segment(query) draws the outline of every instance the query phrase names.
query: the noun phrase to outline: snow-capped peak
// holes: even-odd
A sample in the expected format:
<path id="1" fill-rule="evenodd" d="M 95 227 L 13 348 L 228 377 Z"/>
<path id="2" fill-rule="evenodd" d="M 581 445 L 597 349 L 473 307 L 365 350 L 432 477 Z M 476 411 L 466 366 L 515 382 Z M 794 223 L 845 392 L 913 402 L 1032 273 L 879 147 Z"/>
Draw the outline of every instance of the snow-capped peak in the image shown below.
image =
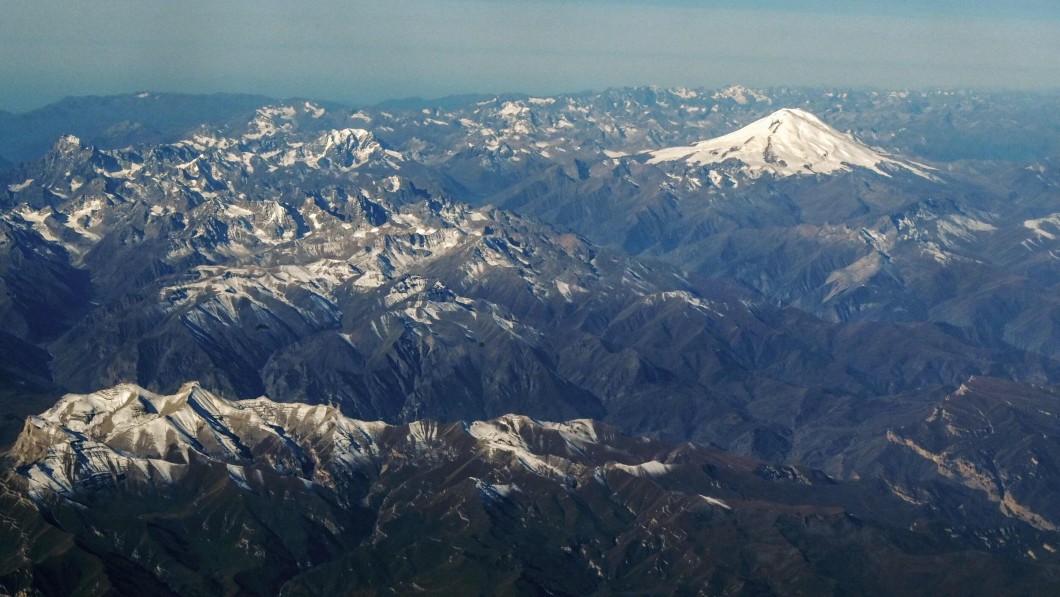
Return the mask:
<path id="1" fill-rule="evenodd" d="M 864 144 L 849 134 L 838 131 L 807 111 L 795 108 L 784 108 L 727 135 L 682 147 L 675 147 L 649 152 L 649 163 L 682 161 L 695 166 L 722 163 L 732 159 L 741 163 L 740 171 L 754 178 L 768 172 L 776 176 L 823 174 L 852 170 L 854 166 L 865 168 L 884 176 L 891 176 L 879 166 L 885 165 L 892 169 L 903 169 L 925 178 L 932 178 L 923 165 L 898 160 Z"/>
<path id="2" fill-rule="evenodd" d="M 716 92 L 710 97 L 715 100 L 722 100 L 726 99 L 731 100 L 741 105 L 745 105 L 751 102 L 761 102 L 772 103 L 772 100 L 767 95 L 741 85 L 733 85 Z"/>

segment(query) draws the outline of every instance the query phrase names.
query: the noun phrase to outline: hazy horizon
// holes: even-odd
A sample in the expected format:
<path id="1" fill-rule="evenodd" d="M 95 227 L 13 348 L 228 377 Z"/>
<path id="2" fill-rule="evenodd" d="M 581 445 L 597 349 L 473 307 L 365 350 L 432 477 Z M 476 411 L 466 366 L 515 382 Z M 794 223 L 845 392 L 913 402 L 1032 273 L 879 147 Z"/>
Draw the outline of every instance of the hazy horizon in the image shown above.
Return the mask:
<path id="1" fill-rule="evenodd" d="M 118 94 L 141 91 L 195 93 L 249 93 L 279 98 L 308 97 L 356 105 L 410 97 L 434 98 L 471 93 L 557 94 L 638 85 L 721 87 L 736 83 L 754 87 L 803 86 L 868 87 L 884 89 L 976 88 L 1051 91 L 1060 90 L 1055 51 L 1060 45 L 1060 3 L 1031 0 L 1006 7 L 982 2 L 938 2 L 928 6 L 901 1 L 882 6 L 866 2 L 811 1 L 794 7 L 782 2 L 603 0 L 395 0 L 386 3 L 325 1 L 306 6 L 274 1 L 220 5 L 199 0 L 176 4 L 146 4 L 125 0 L 89 0 L 73 5 L 53 1 L 6 5 L 0 29 L 0 109 L 23 113 L 70 96 Z"/>
<path id="2" fill-rule="evenodd" d="M 559 90 L 546 93 L 533 93 L 519 90 L 475 91 L 464 91 L 443 95 L 409 95 L 388 97 L 373 101 L 347 101 L 326 97 L 302 95 L 280 96 L 249 92 L 231 91 L 211 91 L 189 92 L 174 90 L 134 89 L 117 91 L 110 93 L 89 93 L 68 95 L 51 99 L 41 104 L 22 109 L 14 109 L 0 106 L 0 111 L 16 114 L 25 114 L 61 103 L 68 99 L 99 97 L 117 97 L 141 94 L 206 96 L 211 95 L 258 96 L 279 102 L 291 100 L 304 100 L 329 103 L 353 109 L 374 107 L 395 102 L 430 102 L 479 96 L 486 97 L 536 97 L 572 96 L 605 92 L 610 89 L 630 89 L 646 87 L 656 87 L 663 89 L 720 90 L 735 87 L 743 87 L 756 91 L 765 91 L 773 89 L 831 89 L 857 91 L 876 91 L 883 92 L 894 91 L 925 92 L 1016 93 L 1049 95 L 1060 94 L 1060 87 L 1033 89 L 1013 87 L 957 86 L 883 87 L 868 85 L 771 85 L 751 86 L 737 81 L 721 85 L 665 85 L 645 84 L 615 85 L 599 88 Z"/>

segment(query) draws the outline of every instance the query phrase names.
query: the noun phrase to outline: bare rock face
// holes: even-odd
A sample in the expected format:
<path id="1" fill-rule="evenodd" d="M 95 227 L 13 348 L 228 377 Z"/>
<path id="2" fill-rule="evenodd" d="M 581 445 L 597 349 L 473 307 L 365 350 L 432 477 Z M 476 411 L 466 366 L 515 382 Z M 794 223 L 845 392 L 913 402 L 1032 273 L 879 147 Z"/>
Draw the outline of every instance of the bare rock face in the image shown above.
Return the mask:
<path id="1" fill-rule="evenodd" d="M 930 492 L 915 479 L 935 475 L 981 493 L 1006 516 L 1020 519 L 1043 531 L 1056 531 L 1060 526 L 1060 512 L 1052 496 L 1057 480 L 1054 474 L 1060 454 L 1056 434 L 1060 419 L 1055 411 L 1060 400 L 1054 388 L 1017 384 L 1009 381 L 987 378 L 972 378 L 936 405 L 922 421 L 889 431 L 886 437 L 891 446 L 882 461 L 888 464 L 886 475 L 901 479 L 900 486 L 912 499 L 930 499 Z"/>

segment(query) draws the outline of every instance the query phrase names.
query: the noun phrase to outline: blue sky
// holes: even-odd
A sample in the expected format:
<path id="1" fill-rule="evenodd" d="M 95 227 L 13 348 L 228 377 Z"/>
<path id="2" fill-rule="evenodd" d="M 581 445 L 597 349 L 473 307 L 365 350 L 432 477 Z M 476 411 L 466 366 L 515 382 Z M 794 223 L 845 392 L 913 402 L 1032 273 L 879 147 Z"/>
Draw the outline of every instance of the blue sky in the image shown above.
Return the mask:
<path id="1" fill-rule="evenodd" d="M 887 88 L 968 86 L 1060 90 L 1060 0 L 1024 0 L 1020 2 L 811 0 L 791 2 L 604 0 L 357 0 L 220 2 L 216 1 L 146 2 L 141 0 L 3 1 L 0 26 L 0 109 L 27 110 L 69 95 L 122 93 L 131 91 L 246 92 L 283 97 L 302 96 L 356 103 L 411 96 L 431 97 L 470 92 L 552 93 L 644 84 L 716 87 L 729 84 L 871 86 Z"/>

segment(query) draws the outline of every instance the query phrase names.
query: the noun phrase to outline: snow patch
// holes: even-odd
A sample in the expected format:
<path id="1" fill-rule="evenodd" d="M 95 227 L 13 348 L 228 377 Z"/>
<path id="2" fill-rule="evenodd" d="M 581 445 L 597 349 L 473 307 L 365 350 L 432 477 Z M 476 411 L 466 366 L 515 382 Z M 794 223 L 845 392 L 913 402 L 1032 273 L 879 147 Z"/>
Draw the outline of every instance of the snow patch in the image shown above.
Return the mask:
<path id="1" fill-rule="evenodd" d="M 716 506 L 728 510 L 733 510 L 730 506 L 724 502 L 718 499 L 708 496 L 700 495 L 699 497 L 703 499 L 707 503 L 713 506 Z"/>
<path id="2" fill-rule="evenodd" d="M 34 180 L 35 179 L 31 178 L 20 183 L 8 185 L 8 191 L 13 192 L 19 192 L 27 188 L 33 184 Z"/>
<path id="3" fill-rule="evenodd" d="M 1023 226 L 1033 232 L 1038 239 L 1055 240 L 1060 234 L 1060 213 L 1056 213 L 1042 218 L 1034 219 L 1030 219 L 1023 222 Z"/>
<path id="4" fill-rule="evenodd" d="M 637 477 L 656 477 L 664 475 L 670 472 L 674 468 L 672 466 L 653 460 L 634 466 L 617 463 L 611 463 L 611 468 L 623 471 Z"/>

